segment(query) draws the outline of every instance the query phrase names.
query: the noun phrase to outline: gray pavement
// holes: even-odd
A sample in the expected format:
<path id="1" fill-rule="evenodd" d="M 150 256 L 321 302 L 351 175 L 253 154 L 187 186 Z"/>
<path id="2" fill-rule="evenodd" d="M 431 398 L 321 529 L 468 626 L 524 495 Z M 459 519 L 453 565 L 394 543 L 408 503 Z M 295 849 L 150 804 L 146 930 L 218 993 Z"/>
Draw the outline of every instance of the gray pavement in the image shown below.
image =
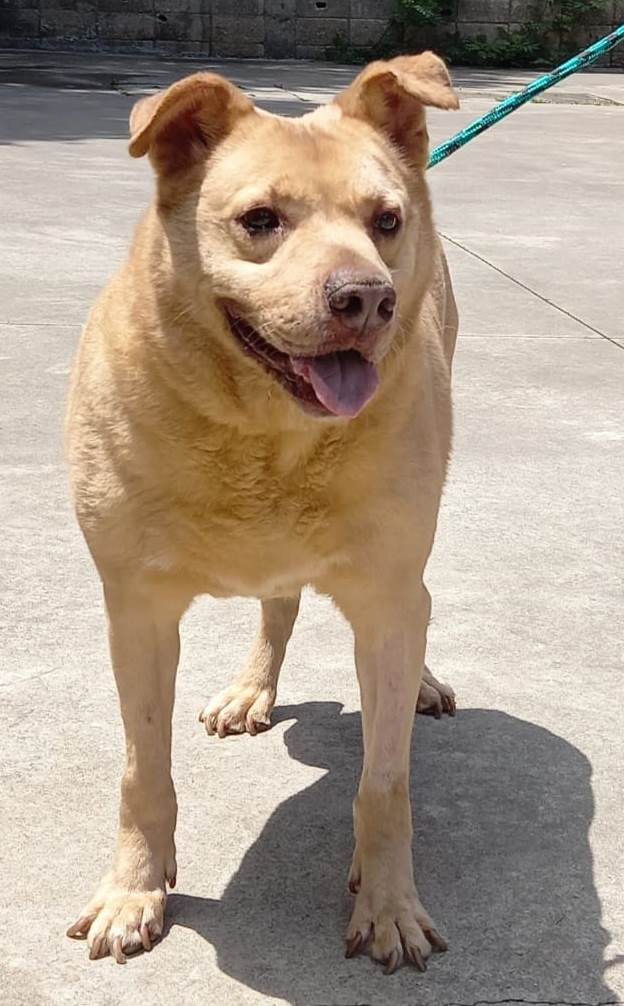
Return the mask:
<path id="1" fill-rule="evenodd" d="M 624 75 L 586 74 L 567 82 L 556 101 L 528 107 L 430 173 L 437 215 L 450 258 L 463 322 L 455 375 L 457 426 L 455 454 L 429 577 L 434 600 L 430 663 L 457 690 L 462 711 L 453 722 L 418 721 L 414 745 L 414 796 L 417 868 L 421 893 L 452 946 L 423 976 L 408 968 L 387 979 L 367 959 L 343 960 L 340 940 L 350 910 L 345 880 L 350 851 L 350 808 L 361 750 L 357 693 L 348 630 L 325 600 L 307 596 L 288 656 L 273 731 L 258 738 L 207 739 L 196 717 L 206 698 L 236 673 L 256 625 L 254 604 L 203 599 L 186 618 L 175 721 L 174 772 L 179 797 L 178 888 L 170 900 L 166 937 L 154 951 L 118 968 L 110 959 L 89 964 L 83 946 L 62 935 L 106 867 L 113 841 L 123 747 L 98 586 L 68 505 L 61 449 L 61 419 L 71 357 L 90 301 L 123 256 L 134 221 L 152 191 L 148 166 L 125 155 L 127 114 L 136 95 L 181 75 L 196 64 L 142 59 L 15 52 L 0 54 L 0 365 L 2 645 L 0 835 L 0 1001 L 8 1006 L 95 1006 L 284 1003 L 294 1006 L 444 1006 L 485 1002 L 611 1003 L 624 999 L 622 581 L 624 344 L 622 274 L 624 259 Z M 223 63 L 221 69 L 271 109 L 297 115 L 350 79 L 354 69 L 315 64 Z M 443 139 L 526 79 L 526 74 L 457 71 L 462 112 L 430 116 L 433 141 Z"/>

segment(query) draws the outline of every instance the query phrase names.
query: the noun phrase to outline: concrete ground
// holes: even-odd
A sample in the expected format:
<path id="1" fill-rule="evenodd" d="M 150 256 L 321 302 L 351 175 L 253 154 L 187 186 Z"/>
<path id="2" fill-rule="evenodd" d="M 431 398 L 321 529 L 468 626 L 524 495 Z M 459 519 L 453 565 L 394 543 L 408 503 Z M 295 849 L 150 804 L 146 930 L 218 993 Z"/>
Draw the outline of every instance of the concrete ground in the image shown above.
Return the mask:
<path id="1" fill-rule="evenodd" d="M 39 53 L 0 53 L 0 172 L 1 472 L 2 611 L 0 1000 L 8 1006 L 100 1006 L 283 1003 L 299 1006 L 433 1006 L 503 1002 L 599 1004 L 624 999 L 622 583 L 623 451 L 624 75 L 593 74 L 572 78 L 551 103 L 530 106 L 431 172 L 430 182 L 459 297 L 462 325 L 455 376 L 457 412 L 456 449 L 429 577 L 434 603 L 429 662 L 456 689 L 462 710 L 453 722 L 418 721 L 414 745 L 415 846 L 421 894 L 452 946 L 423 976 L 407 968 L 388 979 L 368 959 L 343 960 L 341 938 L 349 913 L 350 806 L 360 759 L 360 720 L 348 630 L 326 601 L 308 596 L 290 649 L 272 732 L 257 738 L 207 739 L 196 715 L 208 696 L 230 679 L 244 658 L 257 618 L 254 603 L 202 600 L 186 618 L 175 721 L 174 772 L 179 796 L 178 887 L 169 900 L 167 934 L 154 951 L 119 967 L 110 960 L 88 963 L 84 946 L 63 936 L 107 865 L 113 842 L 123 742 L 107 655 L 99 587 L 68 505 L 60 431 L 70 363 L 89 303 L 124 254 L 134 221 L 152 192 L 149 167 L 126 156 L 126 122 L 135 95 L 183 74 L 193 63 Z M 297 114 L 330 97 L 354 72 L 334 65 L 226 63 L 220 68 L 272 110 Z M 463 111 L 430 116 L 434 142 L 445 138 L 514 87 L 523 75 L 457 71 Z"/>

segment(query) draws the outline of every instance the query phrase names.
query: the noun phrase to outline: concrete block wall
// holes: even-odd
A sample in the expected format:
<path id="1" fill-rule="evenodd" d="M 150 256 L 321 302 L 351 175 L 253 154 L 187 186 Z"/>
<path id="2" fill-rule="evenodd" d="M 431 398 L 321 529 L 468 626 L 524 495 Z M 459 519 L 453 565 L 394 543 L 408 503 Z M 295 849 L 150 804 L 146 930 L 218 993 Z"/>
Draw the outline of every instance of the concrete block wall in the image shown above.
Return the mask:
<path id="1" fill-rule="evenodd" d="M 338 38 L 359 49 L 373 48 L 388 28 L 397 0 L 0 0 L 0 47 L 24 47 L 66 48 L 249 58 L 288 58 L 323 59 Z M 414 51 L 436 43 L 436 33 L 493 38 L 499 28 L 517 28 L 532 6 L 532 0 L 448 0 L 446 21 L 434 31 L 426 28 L 410 28 L 405 39 L 405 48 Z M 624 0 L 609 0 L 604 17 L 586 31 L 588 41 L 596 38 L 624 20 Z M 612 55 L 614 65 L 624 64 L 624 46 Z"/>
<path id="2" fill-rule="evenodd" d="M 495 39 L 497 31 L 501 28 L 517 31 L 530 16 L 536 0 L 460 0 L 455 5 L 456 10 L 455 18 L 451 20 L 451 25 L 462 38 L 484 36 L 489 40 Z M 624 0 L 610 0 L 605 3 L 602 12 L 594 13 L 594 20 L 582 28 L 578 34 L 579 46 L 588 45 L 607 34 L 624 21 Z M 602 65 L 621 65 L 624 61 L 621 49 L 616 49 L 602 61 Z"/>

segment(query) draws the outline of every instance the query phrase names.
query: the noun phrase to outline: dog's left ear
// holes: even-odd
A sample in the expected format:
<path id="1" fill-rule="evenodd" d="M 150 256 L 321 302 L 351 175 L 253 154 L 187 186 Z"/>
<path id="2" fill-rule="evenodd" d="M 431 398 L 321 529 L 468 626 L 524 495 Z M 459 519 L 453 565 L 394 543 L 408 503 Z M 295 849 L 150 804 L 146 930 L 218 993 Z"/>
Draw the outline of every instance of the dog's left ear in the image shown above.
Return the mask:
<path id="1" fill-rule="evenodd" d="M 424 168 L 427 162 L 428 142 L 425 120 L 424 105 L 445 109 L 457 109 L 459 104 L 446 67 L 442 60 L 430 51 L 414 56 L 400 56 L 388 61 L 375 62 L 366 67 L 348 88 L 335 99 L 344 114 L 365 120 L 385 132 L 415 166 Z"/>
<path id="2" fill-rule="evenodd" d="M 206 160 L 217 143 L 229 133 L 238 118 L 255 110 L 252 101 L 225 78 L 208 72 L 200 72 L 176 82 L 166 90 L 140 100 L 133 106 L 130 117 L 130 138 L 129 151 L 132 157 L 140 157 L 148 153 L 158 175 L 164 177 Z"/>

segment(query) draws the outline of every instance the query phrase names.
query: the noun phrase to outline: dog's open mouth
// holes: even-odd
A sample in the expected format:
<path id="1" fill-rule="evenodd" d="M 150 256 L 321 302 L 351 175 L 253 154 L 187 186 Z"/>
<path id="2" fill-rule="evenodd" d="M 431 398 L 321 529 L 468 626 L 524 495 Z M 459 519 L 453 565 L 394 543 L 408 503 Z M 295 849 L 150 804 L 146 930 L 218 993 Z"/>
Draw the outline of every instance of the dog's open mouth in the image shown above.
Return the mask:
<path id="1" fill-rule="evenodd" d="M 254 357 L 297 401 L 304 410 L 318 416 L 334 416 L 352 418 L 358 415 L 374 394 L 378 386 L 379 380 L 376 367 L 356 350 L 352 349 L 310 356 L 292 356 L 277 349 L 263 338 L 254 328 L 241 318 L 227 311 L 230 329 L 245 352 Z"/>

